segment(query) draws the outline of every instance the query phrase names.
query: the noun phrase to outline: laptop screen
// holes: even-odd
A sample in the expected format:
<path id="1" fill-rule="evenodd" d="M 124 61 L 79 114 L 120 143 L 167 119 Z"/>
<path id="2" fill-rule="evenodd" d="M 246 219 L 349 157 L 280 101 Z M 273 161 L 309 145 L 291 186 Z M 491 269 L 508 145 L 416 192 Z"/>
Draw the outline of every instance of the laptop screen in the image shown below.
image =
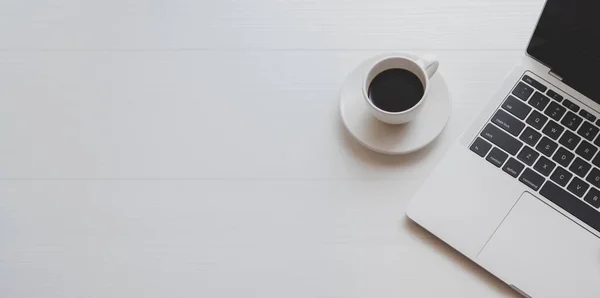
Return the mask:
<path id="1" fill-rule="evenodd" d="M 527 50 L 528 54 L 552 69 L 554 73 L 563 78 L 563 82 L 600 104 L 600 0 L 548 0 Z"/>

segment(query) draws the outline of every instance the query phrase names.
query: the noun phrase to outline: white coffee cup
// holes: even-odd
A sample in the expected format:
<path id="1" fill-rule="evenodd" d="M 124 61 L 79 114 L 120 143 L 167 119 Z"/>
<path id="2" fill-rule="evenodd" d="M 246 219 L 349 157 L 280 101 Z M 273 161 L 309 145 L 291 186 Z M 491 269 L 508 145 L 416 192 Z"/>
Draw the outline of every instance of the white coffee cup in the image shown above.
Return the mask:
<path id="1" fill-rule="evenodd" d="M 428 54 L 415 59 L 401 55 L 391 55 L 380 59 L 371 66 L 365 77 L 363 84 L 363 95 L 368 104 L 372 115 L 380 121 L 390 124 L 404 124 L 414 119 L 418 114 L 422 108 L 427 98 L 430 84 L 430 79 L 438 69 L 439 63 L 435 56 Z M 396 112 L 391 112 L 380 109 L 373 103 L 369 96 L 369 88 L 374 78 L 379 74 L 390 69 L 404 69 L 409 71 L 417 76 L 423 85 L 424 92 L 422 97 L 417 104 L 407 110 Z"/>

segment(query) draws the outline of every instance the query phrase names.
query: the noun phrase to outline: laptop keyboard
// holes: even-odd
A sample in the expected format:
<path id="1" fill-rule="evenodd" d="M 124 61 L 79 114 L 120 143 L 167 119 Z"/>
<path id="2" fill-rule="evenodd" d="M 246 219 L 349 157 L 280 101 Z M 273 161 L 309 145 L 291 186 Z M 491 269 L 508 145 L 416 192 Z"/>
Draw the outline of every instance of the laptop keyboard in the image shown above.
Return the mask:
<path id="1" fill-rule="evenodd" d="M 600 122 L 595 115 L 582 108 L 572 100 L 566 98 L 549 88 L 550 84 L 543 83 L 527 75 L 524 75 L 470 146 L 470 150 L 544 197 L 599 232 L 600 230 L 600 153 L 598 153 L 600 144 Z"/>

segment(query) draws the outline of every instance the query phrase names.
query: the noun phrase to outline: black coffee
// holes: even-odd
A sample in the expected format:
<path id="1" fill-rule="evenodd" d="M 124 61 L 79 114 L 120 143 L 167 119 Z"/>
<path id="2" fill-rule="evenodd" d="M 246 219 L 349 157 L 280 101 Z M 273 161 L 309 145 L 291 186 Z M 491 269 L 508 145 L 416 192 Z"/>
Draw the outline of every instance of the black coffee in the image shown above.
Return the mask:
<path id="1" fill-rule="evenodd" d="M 377 75 L 372 81 L 369 87 L 368 93 L 370 100 L 380 109 L 389 112 L 398 112 L 405 111 L 413 107 L 420 101 L 424 94 L 424 88 L 422 82 L 416 75 L 409 71 L 404 69 L 388 69 Z"/>

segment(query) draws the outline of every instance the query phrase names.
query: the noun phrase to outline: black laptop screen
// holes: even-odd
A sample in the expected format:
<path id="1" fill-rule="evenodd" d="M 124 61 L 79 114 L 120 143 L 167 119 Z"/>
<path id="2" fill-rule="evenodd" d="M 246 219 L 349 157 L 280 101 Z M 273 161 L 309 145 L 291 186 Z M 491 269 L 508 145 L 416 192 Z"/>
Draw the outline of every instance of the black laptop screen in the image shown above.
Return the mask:
<path id="1" fill-rule="evenodd" d="M 527 50 L 530 55 L 552 69 L 552 71 L 563 78 L 563 82 L 600 104 L 600 0 L 548 0 Z"/>

